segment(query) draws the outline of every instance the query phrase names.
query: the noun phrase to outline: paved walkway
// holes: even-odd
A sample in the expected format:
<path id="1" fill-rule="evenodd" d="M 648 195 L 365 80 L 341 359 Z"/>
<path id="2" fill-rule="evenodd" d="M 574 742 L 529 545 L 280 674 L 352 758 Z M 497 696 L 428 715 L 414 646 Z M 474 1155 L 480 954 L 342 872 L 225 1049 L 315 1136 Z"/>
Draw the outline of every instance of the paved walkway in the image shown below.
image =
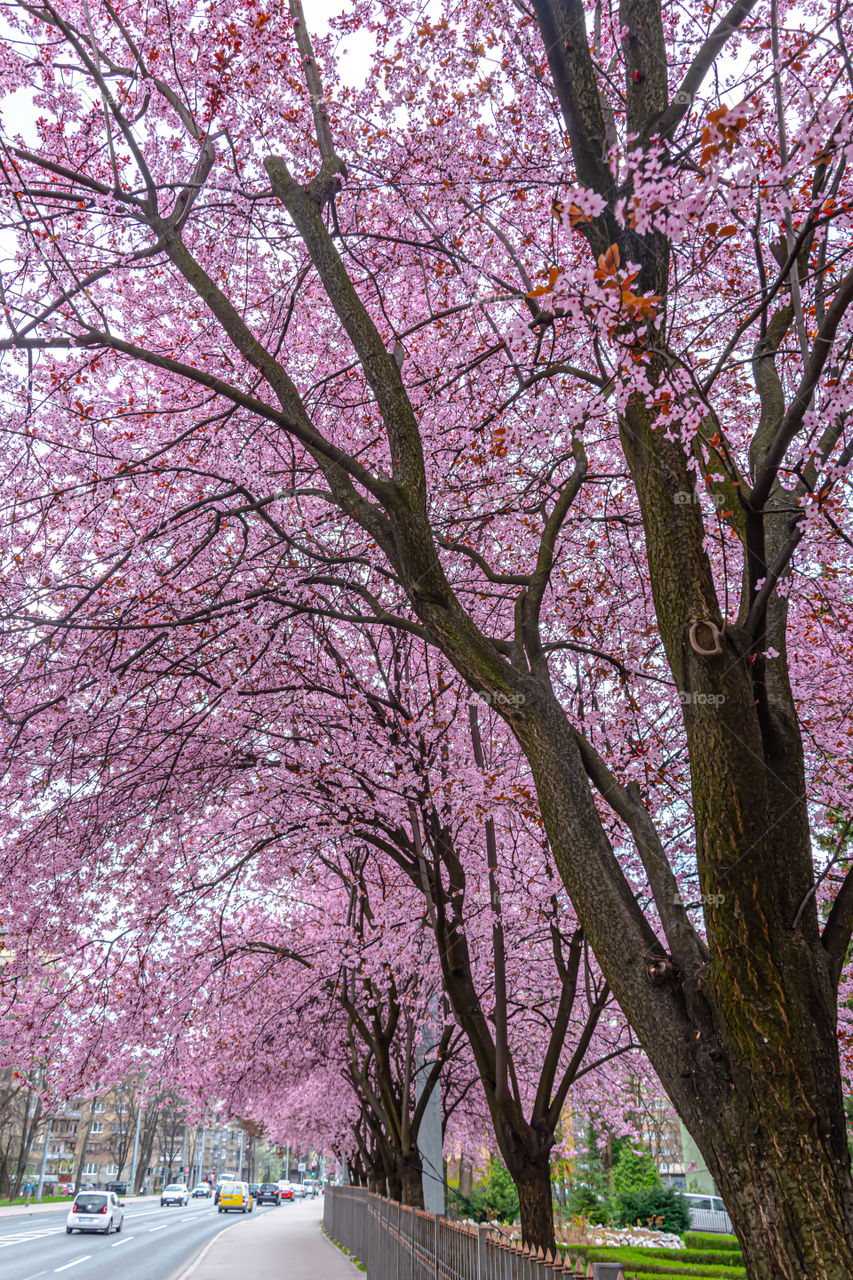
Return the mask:
<path id="1" fill-rule="evenodd" d="M 215 1238 L 191 1267 L 180 1274 L 179 1280 L 236 1280 L 249 1277 L 253 1280 L 355 1280 L 365 1280 L 365 1274 L 322 1234 L 322 1197 L 291 1205 L 285 1204 L 259 1218 L 245 1217 Z"/>

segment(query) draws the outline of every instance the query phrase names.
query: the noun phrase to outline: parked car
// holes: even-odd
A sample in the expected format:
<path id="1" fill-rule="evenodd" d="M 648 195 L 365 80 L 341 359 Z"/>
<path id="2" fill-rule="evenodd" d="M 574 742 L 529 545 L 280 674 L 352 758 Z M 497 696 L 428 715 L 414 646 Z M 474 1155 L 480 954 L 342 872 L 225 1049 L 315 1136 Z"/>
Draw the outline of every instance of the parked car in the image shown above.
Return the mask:
<path id="1" fill-rule="evenodd" d="M 274 1183 L 264 1183 L 259 1186 L 256 1197 L 256 1201 L 259 1205 L 265 1203 L 271 1203 L 277 1205 L 281 1204 L 281 1192 L 278 1184 Z"/>
<path id="2" fill-rule="evenodd" d="M 282 1201 L 286 1200 L 290 1201 L 294 1201 L 294 1192 L 291 1184 L 283 1181 L 279 1181 L 278 1185 L 280 1192 L 280 1197 Z"/>
<path id="3" fill-rule="evenodd" d="M 184 1206 L 188 1204 L 190 1196 L 189 1188 L 184 1184 L 170 1184 L 164 1188 L 161 1193 L 160 1202 L 161 1207 L 174 1204 L 182 1205 Z"/>
<path id="4" fill-rule="evenodd" d="M 106 1183 L 106 1190 L 115 1192 L 117 1196 L 122 1197 L 127 1194 L 127 1183 L 122 1181 L 115 1181 Z"/>
<path id="5" fill-rule="evenodd" d="M 193 1190 L 191 1194 L 192 1198 L 210 1198 L 213 1193 L 212 1189 L 209 1183 L 205 1182 L 203 1183 L 199 1183 Z"/>
<path id="6" fill-rule="evenodd" d="M 688 1193 L 684 1195 L 690 1218 L 690 1229 L 695 1231 L 724 1233 L 731 1234 L 733 1230 L 731 1220 L 720 1196 Z"/>
<path id="7" fill-rule="evenodd" d="M 124 1208 L 116 1193 L 111 1191 L 95 1192 L 81 1192 L 76 1197 L 68 1213 L 66 1221 L 66 1233 L 71 1234 L 76 1230 L 83 1232 L 97 1232 L 108 1235 L 114 1231 L 121 1232 L 123 1224 Z"/>
<path id="8" fill-rule="evenodd" d="M 248 1184 L 241 1181 L 233 1181 L 222 1184 L 218 1205 L 218 1213 L 227 1212 L 231 1210 L 239 1211 L 243 1213 L 251 1213 L 254 1206 L 252 1195 Z"/>

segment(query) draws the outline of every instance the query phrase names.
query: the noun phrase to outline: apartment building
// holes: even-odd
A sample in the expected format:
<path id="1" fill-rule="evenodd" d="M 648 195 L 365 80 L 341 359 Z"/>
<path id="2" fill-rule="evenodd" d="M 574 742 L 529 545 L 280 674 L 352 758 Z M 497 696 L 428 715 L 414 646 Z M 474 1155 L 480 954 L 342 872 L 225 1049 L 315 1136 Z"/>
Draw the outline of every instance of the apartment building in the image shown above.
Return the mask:
<path id="1" fill-rule="evenodd" d="M 180 1108 L 154 1100 L 139 1113 L 137 1098 L 130 1090 L 120 1089 L 106 1093 L 97 1099 L 73 1098 L 42 1125 L 31 1147 L 28 1168 L 37 1176 L 44 1161 L 46 1184 L 73 1184 L 80 1169 L 82 1181 L 96 1184 L 117 1180 L 130 1182 L 135 1147 L 137 1190 L 155 1190 L 168 1181 L 198 1179 L 241 1171 L 250 1178 L 256 1147 L 239 1122 L 225 1122 L 202 1126 L 188 1122 Z"/>

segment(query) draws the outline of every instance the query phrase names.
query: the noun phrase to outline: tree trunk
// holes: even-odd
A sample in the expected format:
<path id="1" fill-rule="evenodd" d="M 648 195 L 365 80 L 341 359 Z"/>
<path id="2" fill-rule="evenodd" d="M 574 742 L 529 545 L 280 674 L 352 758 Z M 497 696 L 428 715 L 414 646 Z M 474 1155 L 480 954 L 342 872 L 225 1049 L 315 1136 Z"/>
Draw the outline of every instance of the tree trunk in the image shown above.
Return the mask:
<path id="1" fill-rule="evenodd" d="M 150 1165 L 156 1134 L 156 1112 L 148 1112 L 143 1118 L 141 1126 L 140 1142 L 134 1192 L 138 1195 L 147 1177 L 147 1171 Z"/>
<path id="2" fill-rule="evenodd" d="M 751 1052 L 732 1072 L 733 1084 L 722 1106 L 720 1124 L 709 1125 L 696 1116 L 691 1127 L 726 1203 L 741 1245 L 749 1280 L 840 1280 L 853 1275 L 853 1185 L 841 1099 L 840 1078 L 818 1037 L 810 1043 L 788 1044 L 786 1069 L 780 1070 L 779 1056 L 755 1040 Z M 823 1077 L 823 1089 L 814 1078 Z M 803 1086 L 816 1083 L 816 1091 Z"/>
<path id="3" fill-rule="evenodd" d="M 415 1156 L 410 1156 L 408 1160 L 398 1159 L 402 1203 L 422 1209 L 424 1204 L 423 1195 L 422 1173 L 419 1159 Z"/>
<path id="4" fill-rule="evenodd" d="M 739 780 L 723 772 L 723 717 L 714 726 L 721 734 L 708 758 L 693 761 L 694 794 L 703 794 L 700 846 L 701 888 L 711 904 L 705 909 L 711 958 L 703 967 L 682 969 L 651 936 L 643 959 L 633 910 L 614 911 L 609 921 L 600 909 L 600 886 L 593 873 L 598 833 L 594 817 L 568 813 L 567 795 L 580 807 L 590 799 L 571 784 L 573 742 L 557 707 L 523 743 L 534 772 L 545 822 L 557 864 L 605 974 L 672 1101 L 697 1142 L 722 1193 L 744 1251 L 750 1280 L 839 1280 L 853 1275 L 853 1197 L 838 1056 L 835 986 L 829 957 L 818 936 L 816 915 L 807 912 L 797 930 L 790 928 L 812 882 L 802 870 L 806 858 L 800 821 L 783 822 L 769 799 L 760 739 L 749 741 L 753 760 L 741 759 Z M 589 861 L 578 860 L 579 832 L 590 842 Z M 749 711 L 743 710 L 740 741 L 750 738 Z M 727 668 L 728 696 L 735 703 L 735 673 Z M 764 815 L 756 830 L 755 810 Z"/>
<path id="5" fill-rule="evenodd" d="M 524 1244 L 555 1253 L 555 1242 L 553 1208 L 553 1197 L 550 1172 L 550 1162 L 547 1157 L 535 1163 L 522 1157 L 507 1166 L 519 1195 L 521 1233 Z"/>
<path id="6" fill-rule="evenodd" d="M 386 1189 L 385 1193 L 389 1199 L 402 1202 L 402 1188 L 401 1181 L 398 1175 L 395 1173 L 390 1175 L 386 1179 Z"/>
<path id="7" fill-rule="evenodd" d="M 11 1198 L 15 1198 L 20 1194 L 26 1173 L 26 1168 L 42 1112 L 42 1102 L 41 1097 L 37 1098 L 32 1116 L 30 1116 L 30 1102 L 27 1096 L 21 1134 L 21 1142 L 16 1170 L 11 1180 Z"/>
<path id="8" fill-rule="evenodd" d="M 94 1100 L 89 1104 L 89 1112 L 76 1172 L 73 1191 L 75 1198 L 79 1191 L 83 1176 L 83 1172 L 86 1161 L 86 1151 L 89 1141 L 94 1120 L 94 1107 L 95 1105 Z"/>
<path id="9" fill-rule="evenodd" d="M 459 1178 L 459 1194 L 467 1199 L 470 1198 L 473 1188 L 473 1174 L 474 1170 L 472 1158 L 463 1153 L 460 1159 Z"/>

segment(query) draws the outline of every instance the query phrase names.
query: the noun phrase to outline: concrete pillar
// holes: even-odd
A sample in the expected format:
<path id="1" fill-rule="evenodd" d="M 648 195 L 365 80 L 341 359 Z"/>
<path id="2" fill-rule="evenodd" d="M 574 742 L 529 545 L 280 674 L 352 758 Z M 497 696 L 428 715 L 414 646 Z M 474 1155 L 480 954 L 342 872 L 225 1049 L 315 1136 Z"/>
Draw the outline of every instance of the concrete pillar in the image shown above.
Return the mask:
<path id="1" fill-rule="evenodd" d="M 424 1207 L 426 1211 L 441 1216 L 445 1214 L 445 1189 L 444 1178 L 441 1083 L 440 1078 L 426 1105 L 418 1133 L 418 1148 L 421 1160 Z M 420 1100 L 424 1084 L 435 1062 L 435 1052 L 439 1037 L 431 1022 L 424 1029 L 416 1051 L 416 1098 Z"/>

